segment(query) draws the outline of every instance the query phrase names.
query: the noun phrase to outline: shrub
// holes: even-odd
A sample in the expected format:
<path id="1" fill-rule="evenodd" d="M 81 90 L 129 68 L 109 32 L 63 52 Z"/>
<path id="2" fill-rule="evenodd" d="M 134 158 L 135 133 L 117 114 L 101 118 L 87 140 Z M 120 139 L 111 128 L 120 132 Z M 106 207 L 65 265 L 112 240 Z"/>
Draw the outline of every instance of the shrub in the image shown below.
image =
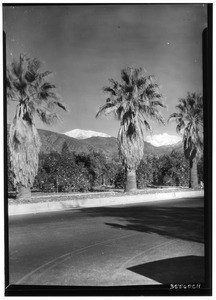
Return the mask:
<path id="1" fill-rule="evenodd" d="M 58 177 L 59 191 L 64 192 L 85 192 L 90 190 L 91 188 L 90 180 L 89 179 L 87 175 L 88 175 L 85 169 L 79 166 L 75 168 L 70 170 L 69 172 L 62 174 Z"/>
<path id="2" fill-rule="evenodd" d="M 146 187 L 153 182 L 154 174 L 155 171 L 153 167 L 153 158 L 152 156 L 148 156 L 141 160 L 141 161 L 136 171 L 137 181 L 137 187 L 141 189 L 145 188 Z"/>
<path id="3" fill-rule="evenodd" d="M 120 189 L 124 188 L 123 189 L 125 188 L 126 180 L 126 172 L 125 168 L 121 166 L 116 173 L 114 180 L 114 184 L 115 188 L 122 188 Z"/>
<path id="4" fill-rule="evenodd" d="M 50 193 L 56 192 L 56 188 L 53 182 L 47 182 L 43 184 L 42 187 L 42 191 L 47 192 L 52 192 Z"/>

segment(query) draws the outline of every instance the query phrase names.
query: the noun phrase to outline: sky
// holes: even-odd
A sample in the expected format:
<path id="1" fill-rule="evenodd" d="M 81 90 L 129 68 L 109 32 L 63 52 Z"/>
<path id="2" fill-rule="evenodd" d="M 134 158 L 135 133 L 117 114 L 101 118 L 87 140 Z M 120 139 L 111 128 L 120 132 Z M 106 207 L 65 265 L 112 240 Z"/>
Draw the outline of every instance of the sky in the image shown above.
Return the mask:
<path id="1" fill-rule="evenodd" d="M 69 112 L 59 111 L 62 121 L 50 127 L 37 120 L 36 127 L 62 133 L 78 128 L 102 132 L 116 137 L 119 129 L 119 123 L 112 116 L 108 117 L 95 118 L 97 110 L 106 100 L 107 95 L 101 89 L 108 84 L 108 79 L 112 78 L 119 81 L 121 70 L 126 67 L 143 67 L 146 71 L 146 75 L 154 75 L 161 88 L 167 108 L 161 110 L 165 120 L 174 112 L 179 98 L 186 97 L 187 92 L 193 92 L 202 93 L 202 31 L 207 25 L 206 4 L 187 4 L 132 5 L 124 5 L 55 5 L 4 6 L 3 13 L 4 30 L 6 34 L 6 57 L 8 65 L 13 59 L 18 58 L 21 53 L 25 53 L 32 57 L 38 57 L 44 64 L 44 70 L 53 71 L 53 81 L 57 84 L 59 93 L 66 104 L 69 108 Z M 146 140 L 158 146 L 179 141 L 180 137 L 177 136 L 174 123 L 163 126 L 153 122 L 153 135 L 146 134 Z M 15 106 L 12 102 L 7 108 L 8 118 L 8 123 L 11 123 L 15 112 Z"/>

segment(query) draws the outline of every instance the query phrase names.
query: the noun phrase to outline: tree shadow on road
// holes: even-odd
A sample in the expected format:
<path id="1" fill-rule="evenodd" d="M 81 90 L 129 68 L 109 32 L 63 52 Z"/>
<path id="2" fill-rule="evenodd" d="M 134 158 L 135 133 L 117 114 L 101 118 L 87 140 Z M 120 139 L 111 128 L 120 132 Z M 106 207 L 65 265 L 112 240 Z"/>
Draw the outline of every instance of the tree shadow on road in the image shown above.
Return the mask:
<path id="1" fill-rule="evenodd" d="M 113 217 L 115 222 L 103 222 L 107 225 L 117 228 L 127 230 L 133 230 L 148 233 L 154 233 L 165 236 L 203 243 L 204 241 L 204 208 L 200 205 L 191 205 L 193 206 L 171 204 L 167 205 L 162 203 L 157 205 L 143 205 L 115 207 L 100 207 L 88 209 L 85 209 L 83 213 L 94 216 Z M 116 222 L 117 218 L 118 222 Z"/>
<path id="2" fill-rule="evenodd" d="M 142 264 L 128 268 L 128 270 L 132 271 L 138 274 L 149 278 L 163 284 L 171 284 L 169 283 L 178 284 L 191 284 L 204 283 L 205 278 L 204 273 L 204 257 L 198 256 L 194 256 L 186 256 L 167 259 Z"/>

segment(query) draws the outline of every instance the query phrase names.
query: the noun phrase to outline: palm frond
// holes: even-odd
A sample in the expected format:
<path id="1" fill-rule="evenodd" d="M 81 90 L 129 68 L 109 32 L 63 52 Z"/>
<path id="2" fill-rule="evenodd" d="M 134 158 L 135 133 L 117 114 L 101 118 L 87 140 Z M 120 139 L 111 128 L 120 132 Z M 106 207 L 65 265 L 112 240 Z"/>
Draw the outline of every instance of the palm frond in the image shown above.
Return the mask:
<path id="1" fill-rule="evenodd" d="M 149 123 L 145 120 L 144 121 L 145 127 L 147 130 L 148 131 L 152 132 L 152 129 Z"/>
<path id="2" fill-rule="evenodd" d="M 36 58 L 32 58 L 34 59 L 29 59 L 28 62 L 28 67 L 29 71 L 33 72 L 34 73 L 38 73 L 38 72 L 41 67 L 41 65 L 42 65 L 40 60 Z"/>
<path id="3" fill-rule="evenodd" d="M 49 98 L 46 99 L 47 108 L 50 110 L 52 110 L 56 107 L 58 107 L 68 112 L 69 110 L 67 106 L 62 102 L 60 96 L 59 98 L 55 95 L 57 97 L 51 97 L 53 96 L 49 95 Z"/>
<path id="4" fill-rule="evenodd" d="M 130 80 L 130 78 L 128 77 L 130 77 L 128 73 L 128 69 L 126 68 L 127 69 L 123 69 L 121 72 L 121 77 L 123 81 L 127 84 L 129 84 Z"/>
<path id="5" fill-rule="evenodd" d="M 100 117 L 102 115 L 106 115 L 110 114 L 110 113 L 115 111 L 115 109 L 116 109 L 114 104 L 112 102 L 108 102 L 106 103 L 100 107 L 96 115 L 96 118 Z"/>
<path id="6" fill-rule="evenodd" d="M 186 128 L 185 127 L 185 123 L 182 119 L 180 120 L 179 120 L 177 125 L 176 128 L 177 133 L 180 133 L 182 129 Z"/>
<path id="7" fill-rule="evenodd" d="M 112 95 L 116 95 L 117 91 L 110 87 L 104 87 L 103 90 L 104 92 L 108 92 Z"/>
<path id="8" fill-rule="evenodd" d="M 152 128 L 150 124 L 145 118 L 145 115 L 144 117 L 140 112 L 139 116 L 138 114 L 139 122 L 143 124 L 146 130 L 147 131 L 152 132 Z"/>
<path id="9" fill-rule="evenodd" d="M 7 99 L 7 101 L 12 100 L 14 98 L 15 94 L 13 82 L 13 79 L 9 69 L 7 67 L 6 83 Z"/>
<path id="10" fill-rule="evenodd" d="M 154 119 L 160 123 L 160 124 L 165 125 L 165 121 L 163 116 L 162 115 L 159 111 L 154 110 L 154 114 L 153 112 L 150 116 L 153 120 Z"/>
<path id="11" fill-rule="evenodd" d="M 55 104 L 62 109 L 66 111 L 69 111 L 68 107 L 62 102 L 58 101 L 54 101 Z"/>
<path id="12" fill-rule="evenodd" d="M 154 106 L 152 107 L 157 106 L 155 107 L 159 106 L 164 108 L 168 107 L 160 100 L 153 100 L 155 99 L 151 100 L 151 106 Z M 156 97 L 160 98 L 162 96 L 160 95 L 159 95 L 154 98 L 158 98 Z"/>
<path id="13" fill-rule="evenodd" d="M 38 72 L 41 66 L 41 62 L 37 59 L 36 58 L 32 59 L 28 58 L 28 67 L 26 72 L 25 75 L 26 80 L 31 83 L 32 82 L 34 82 L 40 74 L 39 72 Z"/>
<path id="14" fill-rule="evenodd" d="M 180 114 L 178 113 L 172 113 L 169 117 L 167 121 L 168 122 L 177 121 L 177 120 L 180 116 Z"/>
<path id="15" fill-rule="evenodd" d="M 43 123 L 47 124 L 48 125 L 54 124 L 55 123 L 60 120 L 60 118 L 55 112 L 51 112 L 44 108 L 37 108 L 37 114 Z"/>
<path id="16" fill-rule="evenodd" d="M 120 106 L 116 108 L 116 114 L 117 120 L 121 120 L 123 118 L 124 110 L 125 112 L 124 107 L 123 105 L 118 105 Z"/>
<path id="17" fill-rule="evenodd" d="M 14 75 L 19 79 L 20 79 L 27 70 L 28 66 L 28 64 L 27 60 L 26 55 L 20 55 L 19 60 L 13 60 L 13 62 L 11 64 L 11 70 Z"/>
<path id="18" fill-rule="evenodd" d="M 119 84 L 118 82 L 111 78 L 110 80 L 109 78 L 109 81 L 111 85 L 111 87 L 115 90 L 118 88 Z"/>

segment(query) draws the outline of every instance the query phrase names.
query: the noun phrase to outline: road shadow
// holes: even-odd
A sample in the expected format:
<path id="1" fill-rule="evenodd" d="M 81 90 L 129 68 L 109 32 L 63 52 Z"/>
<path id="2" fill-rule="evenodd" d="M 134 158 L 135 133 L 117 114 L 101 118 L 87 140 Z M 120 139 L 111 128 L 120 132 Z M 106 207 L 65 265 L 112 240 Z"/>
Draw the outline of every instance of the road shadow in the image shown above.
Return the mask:
<path id="1" fill-rule="evenodd" d="M 203 201 L 195 199 L 188 199 L 188 203 L 186 200 L 184 203 L 180 202 L 159 204 L 146 204 L 130 206 L 120 206 L 100 207 L 88 209 L 84 209 L 83 213 L 93 217 L 96 216 L 110 217 L 114 218 L 114 222 L 104 222 L 106 225 L 121 229 L 138 231 L 148 233 L 154 233 L 171 237 L 203 243 L 204 241 L 204 212 Z"/>
<path id="2" fill-rule="evenodd" d="M 149 278 L 163 284 L 171 284 L 169 283 L 178 284 L 191 284 L 204 283 L 205 278 L 204 269 L 204 257 L 198 256 L 182 256 L 184 257 L 179 257 L 168 259 L 161 260 L 142 264 L 128 268 L 129 270 L 138 274 Z"/>

